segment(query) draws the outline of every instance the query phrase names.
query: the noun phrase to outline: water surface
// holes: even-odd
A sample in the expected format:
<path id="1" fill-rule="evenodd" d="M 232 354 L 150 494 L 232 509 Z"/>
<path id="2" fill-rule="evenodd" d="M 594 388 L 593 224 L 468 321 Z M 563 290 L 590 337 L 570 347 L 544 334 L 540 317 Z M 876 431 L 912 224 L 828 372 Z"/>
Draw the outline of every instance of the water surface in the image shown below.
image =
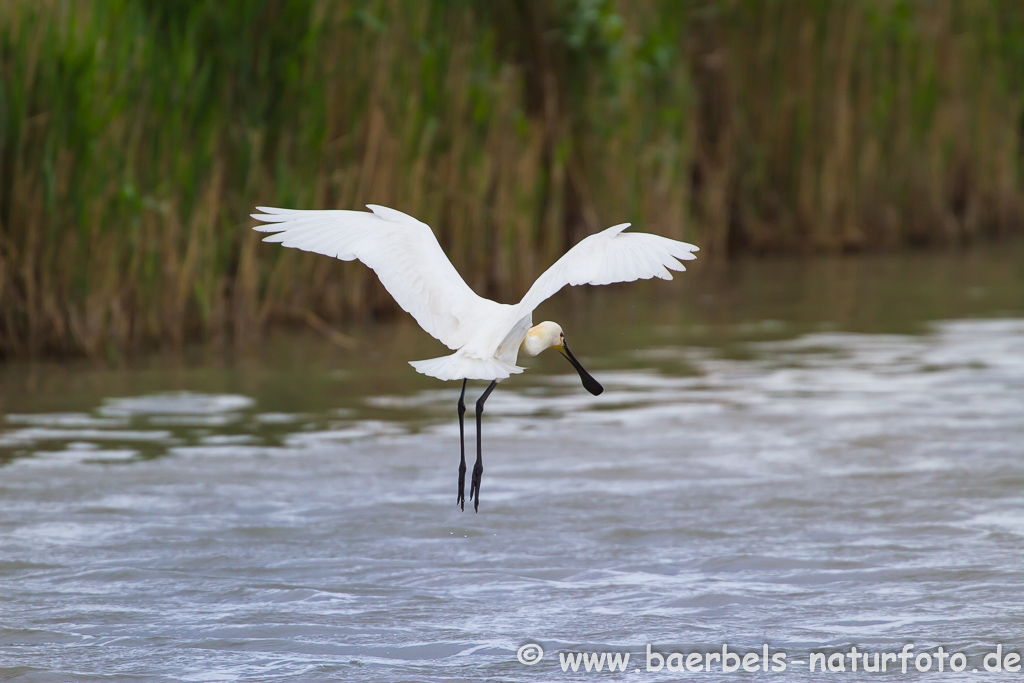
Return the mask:
<path id="1" fill-rule="evenodd" d="M 277 335 L 247 350 L 158 354 L 109 368 L 82 362 L 10 364 L 0 370 L 0 679 L 25 681 L 550 680 L 588 675 L 561 672 L 558 653 L 629 651 L 629 673 L 588 676 L 655 680 L 761 678 L 809 680 L 824 676 L 792 662 L 784 674 L 641 673 L 647 643 L 663 653 L 771 649 L 805 661 L 809 652 L 891 652 L 913 642 L 917 651 L 963 651 L 971 660 L 966 674 L 909 673 L 914 680 L 964 679 L 998 643 L 1018 653 L 1024 648 L 1024 262 L 1019 246 L 951 253 L 743 263 L 656 283 L 565 293 L 537 315 L 561 321 L 575 352 L 607 388 L 598 399 L 588 395 L 562 358 L 541 356 L 527 373 L 502 384 L 487 404 L 482 505 L 479 515 L 455 508 L 457 386 L 416 376 L 404 361 L 441 354 L 440 346 L 408 322 L 347 330 L 362 344 L 356 354 L 307 335 Z M 541 663 L 525 667 L 515 655 L 528 642 L 544 648 Z M 895 676 L 846 672 L 843 681 Z"/>

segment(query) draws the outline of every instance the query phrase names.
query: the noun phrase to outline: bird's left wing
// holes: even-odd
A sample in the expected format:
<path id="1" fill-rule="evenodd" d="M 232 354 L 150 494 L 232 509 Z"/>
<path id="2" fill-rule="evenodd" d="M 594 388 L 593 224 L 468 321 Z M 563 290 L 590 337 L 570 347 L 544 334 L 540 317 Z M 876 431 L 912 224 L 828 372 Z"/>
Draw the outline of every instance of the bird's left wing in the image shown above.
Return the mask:
<path id="1" fill-rule="evenodd" d="M 357 259 L 374 270 L 383 285 L 401 307 L 412 315 L 423 329 L 453 350 L 465 344 L 473 329 L 467 323 L 482 299 L 467 285 L 446 256 L 429 226 L 399 211 L 376 205 L 367 205 L 373 213 L 345 210 L 298 210 L 258 207 L 263 213 L 252 216 L 268 224 L 254 227 L 258 231 L 276 233 L 263 240 L 348 261 Z"/>
<path id="2" fill-rule="evenodd" d="M 602 285 L 655 277 L 672 280 L 671 270 L 684 271 L 686 267 L 679 261 L 695 259 L 696 246 L 649 233 L 625 233 L 628 223 L 612 227 L 583 239 L 559 259 L 537 279 L 519 304 L 521 314 L 531 312 L 541 303 L 567 285 Z"/>

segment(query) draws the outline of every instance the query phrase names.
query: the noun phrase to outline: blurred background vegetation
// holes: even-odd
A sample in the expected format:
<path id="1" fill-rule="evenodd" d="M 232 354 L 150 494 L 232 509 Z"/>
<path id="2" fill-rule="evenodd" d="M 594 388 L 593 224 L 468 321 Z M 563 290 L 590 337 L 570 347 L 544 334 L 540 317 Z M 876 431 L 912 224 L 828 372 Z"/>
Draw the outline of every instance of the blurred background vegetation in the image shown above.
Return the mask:
<path id="1" fill-rule="evenodd" d="M 250 339 L 271 323 L 292 320 L 323 327 L 338 320 L 394 313 L 394 305 L 366 268 L 259 244 L 248 215 L 254 205 L 355 209 L 370 201 L 398 208 L 431 224 L 458 269 L 479 294 L 515 301 L 538 273 L 581 236 L 618 222 L 700 244 L 707 259 L 773 251 L 831 252 L 951 244 L 1022 232 L 1024 5 L 1016 0 L 741 1 L 737 0 L 434 0 L 4 0 L 0 5 L 0 355 L 85 354 L 102 357 L 159 344 Z"/>

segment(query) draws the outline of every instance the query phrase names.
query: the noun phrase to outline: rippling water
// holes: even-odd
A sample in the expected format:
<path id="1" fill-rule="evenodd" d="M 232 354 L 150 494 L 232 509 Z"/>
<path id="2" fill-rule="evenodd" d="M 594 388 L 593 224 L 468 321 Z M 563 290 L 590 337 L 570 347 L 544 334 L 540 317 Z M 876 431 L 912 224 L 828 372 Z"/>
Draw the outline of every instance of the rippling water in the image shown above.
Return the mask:
<path id="1" fill-rule="evenodd" d="M 645 646 L 665 654 L 721 650 L 786 652 L 790 665 L 776 680 L 818 680 L 803 664 L 810 652 L 894 652 L 913 642 L 917 653 L 941 646 L 969 657 L 968 675 L 997 644 L 1019 653 L 1024 647 L 1024 330 L 1019 279 L 1005 290 L 982 269 L 973 272 L 978 311 L 998 318 L 940 319 L 970 313 L 945 299 L 914 298 L 915 272 L 891 277 L 908 291 L 873 291 L 883 259 L 857 266 L 851 299 L 819 293 L 837 280 L 790 263 L 780 277 L 803 282 L 803 298 L 770 282 L 754 265 L 684 291 L 693 305 L 656 299 L 657 288 L 624 289 L 563 311 L 574 349 L 607 387 L 601 398 L 590 397 L 560 359 L 542 359 L 533 372 L 502 384 L 487 404 L 481 513 L 459 512 L 454 503 L 458 456 L 457 387 L 416 378 L 403 361 L 436 352 L 410 325 L 364 331 L 366 358 L 351 358 L 317 342 L 283 338 L 242 360 L 152 360 L 119 371 L 74 364 L 4 369 L 0 469 L 0 678 L 25 681 L 548 680 L 572 677 L 730 680 L 740 675 L 647 673 Z M 631 652 L 627 674 L 562 673 L 558 653 Z M 532 667 L 516 660 L 526 643 L 540 644 L 546 655 Z M 624 325 L 603 327 L 584 318 L 599 311 Z M 893 676 L 845 672 L 843 681 Z M 914 315 L 863 315 L 889 307 Z M 933 670 L 914 680 L 949 679 Z"/>

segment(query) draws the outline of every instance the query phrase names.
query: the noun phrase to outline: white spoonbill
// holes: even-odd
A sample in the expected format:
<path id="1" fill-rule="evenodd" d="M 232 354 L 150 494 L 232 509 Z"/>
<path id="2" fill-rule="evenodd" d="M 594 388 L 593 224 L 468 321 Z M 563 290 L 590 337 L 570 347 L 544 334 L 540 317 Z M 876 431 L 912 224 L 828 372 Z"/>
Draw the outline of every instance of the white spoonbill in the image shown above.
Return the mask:
<path id="1" fill-rule="evenodd" d="M 477 457 L 472 475 L 470 498 L 478 511 L 482 472 L 481 419 L 485 402 L 499 381 L 524 370 L 516 365 L 519 352 L 534 357 L 549 347 L 559 350 L 577 370 L 585 388 L 595 396 L 604 389 L 582 366 L 568 348 L 560 325 L 545 321 L 533 327 L 532 315 L 534 308 L 567 285 L 599 285 L 653 278 L 672 279 L 671 270 L 684 271 L 681 261 L 694 259 L 697 246 L 652 234 L 623 232 L 630 224 L 620 224 L 582 239 L 540 276 L 517 305 L 502 304 L 480 297 L 466 284 L 446 256 L 429 226 L 400 211 L 377 205 L 367 205 L 372 213 L 348 210 L 296 210 L 262 207 L 253 217 L 268 224 L 255 227 L 258 231 L 274 233 L 263 240 L 348 261 L 358 259 L 375 271 L 384 287 L 424 330 L 456 352 L 451 355 L 409 363 L 420 373 L 443 380 L 463 380 L 458 405 L 461 450 L 457 502 L 464 511 L 466 466 L 464 436 L 465 392 L 468 379 L 491 381 L 476 403 Z"/>

